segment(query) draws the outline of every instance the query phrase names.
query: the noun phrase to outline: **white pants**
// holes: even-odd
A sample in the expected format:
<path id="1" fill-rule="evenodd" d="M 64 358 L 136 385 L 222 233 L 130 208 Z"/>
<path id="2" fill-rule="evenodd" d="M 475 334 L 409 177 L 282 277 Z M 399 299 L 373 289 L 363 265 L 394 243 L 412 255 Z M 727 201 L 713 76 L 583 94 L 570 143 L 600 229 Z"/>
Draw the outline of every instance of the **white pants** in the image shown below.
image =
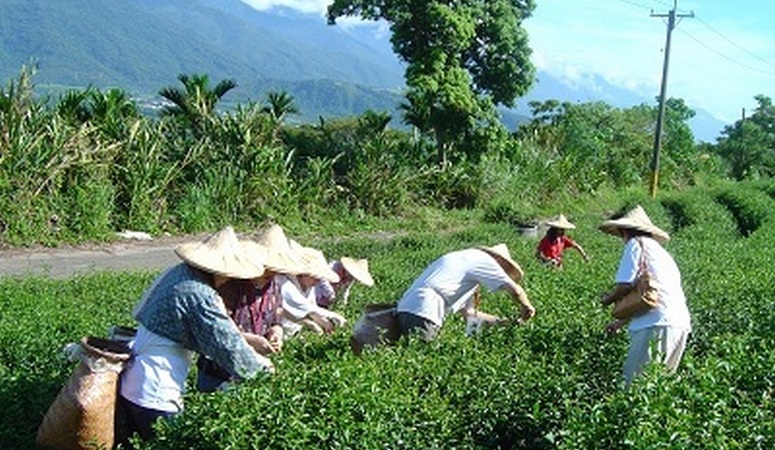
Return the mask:
<path id="1" fill-rule="evenodd" d="M 685 329 L 666 326 L 655 326 L 636 331 L 630 333 L 630 344 L 626 362 L 623 369 L 623 374 L 628 386 L 639 373 L 640 374 L 647 363 L 654 361 L 664 364 L 669 372 L 674 371 L 678 366 L 682 358 L 685 349 L 689 331 Z"/>

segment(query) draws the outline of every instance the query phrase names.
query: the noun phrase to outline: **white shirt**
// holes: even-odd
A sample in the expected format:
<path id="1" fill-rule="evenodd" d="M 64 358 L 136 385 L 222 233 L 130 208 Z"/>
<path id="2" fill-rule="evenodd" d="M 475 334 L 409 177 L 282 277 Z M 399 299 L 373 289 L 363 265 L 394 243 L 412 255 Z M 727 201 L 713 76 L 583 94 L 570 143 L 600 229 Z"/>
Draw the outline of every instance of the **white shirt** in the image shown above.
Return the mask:
<path id="1" fill-rule="evenodd" d="M 302 329 L 302 325 L 298 322 L 306 317 L 311 313 L 315 312 L 326 318 L 333 319 L 337 324 L 341 324 L 345 322 L 344 318 L 339 314 L 317 305 L 317 300 L 316 285 L 304 291 L 295 276 L 285 275 L 278 275 L 276 280 L 280 287 L 280 293 L 282 297 L 282 308 L 284 312 L 281 322 L 284 332 L 287 336 L 291 336 L 297 333 Z"/>
<path id="2" fill-rule="evenodd" d="M 176 413 L 183 410 L 183 394 L 185 390 L 185 383 L 192 361 L 193 353 L 177 343 L 154 333 L 139 325 L 137 334 L 131 345 L 133 352 L 133 358 L 130 364 L 121 374 L 120 392 L 122 396 L 133 403 L 146 408 L 162 411 Z"/>
<path id="3" fill-rule="evenodd" d="M 631 239 L 626 243 L 616 276 L 615 283 L 633 283 L 639 273 L 639 267 L 642 250 L 639 239 L 645 248 L 645 260 L 646 266 L 658 286 L 659 294 L 659 307 L 632 319 L 629 325 L 630 332 L 656 326 L 669 326 L 691 331 L 691 320 L 683 289 L 680 271 L 671 255 L 654 239 L 645 236 Z"/>
<path id="4" fill-rule="evenodd" d="M 461 310 L 480 284 L 492 292 L 510 282 L 510 278 L 494 258 L 482 250 L 471 248 L 446 254 L 431 263 L 406 291 L 397 306 L 397 312 L 407 312 L 424 318 L 440 326 L 447 315 Z"/>

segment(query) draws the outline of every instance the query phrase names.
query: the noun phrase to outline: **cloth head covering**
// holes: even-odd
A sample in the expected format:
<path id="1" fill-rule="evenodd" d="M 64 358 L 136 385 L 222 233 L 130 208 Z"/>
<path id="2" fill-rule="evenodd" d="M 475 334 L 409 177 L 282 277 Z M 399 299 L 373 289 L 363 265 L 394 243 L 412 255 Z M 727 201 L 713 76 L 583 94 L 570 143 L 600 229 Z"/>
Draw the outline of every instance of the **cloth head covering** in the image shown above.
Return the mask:
<path id="1" fill-rule="evenodd" d="M 519 283 L 522 279 L 524 275 L 524 272 L 517 262 L 513 260 L 506 244 L 501 243 L 491 247 L 481 246 L 475 247 L 487 253 L 495 259 L 514 282 Z"/>
<path id="2" fill-rule="evenodd" d="M 605 221 L 599 227 L 600 231 L 619 236 L 619 229 L 631 229 L 641 231 L 647 233 L 660 242 L 665 242 L 670 239 L 669 234 L 653 224 L 642 207 L 638 205 L 619 218 Z"/>
<path id="3" fill-rule="evenodd" d="M 257 278 L 263 274 L 265 268 L 258 260 L 249 256 L 238 239 L 232 226 L 227 227 L 215 233 L 203 241 L 197 242 L 184 243 L 177 246 L 174 251 L 182 260 L 192 266 L 209 273 L 216 274 L 230 278 L 245 279 Z"/>
<path id="4" fill-rule="evenodd" d="M 279 225 L 273 224 L 259 231 L 258 235 L 252 240 L 243 241 L 243 245 L 250 256 L 258 259 L 265 267 L 274 272 L 284 274 L 297 275 L 304 272 L 305 269 L 303 261 L 295 253 L 291 247 L 290 243 L 283 230 Z"/>
<path id="5" fill-rule="evenodd" d="M 369 287 L 374 286 L 374 281 L 369 271 L 368 263 L 368 259 L 358 259 L 347 257 L 341 257 L 340 261 L 345 270 L 357 281 Z"/>
<path id="6" fill-rule="evenodd" d="M 563 214 L 559 214 L 559 215 L 546 222 L 546 225 L 556 228 L 568 230 L 577 228 L 576 226 L 567 219 Z"/>

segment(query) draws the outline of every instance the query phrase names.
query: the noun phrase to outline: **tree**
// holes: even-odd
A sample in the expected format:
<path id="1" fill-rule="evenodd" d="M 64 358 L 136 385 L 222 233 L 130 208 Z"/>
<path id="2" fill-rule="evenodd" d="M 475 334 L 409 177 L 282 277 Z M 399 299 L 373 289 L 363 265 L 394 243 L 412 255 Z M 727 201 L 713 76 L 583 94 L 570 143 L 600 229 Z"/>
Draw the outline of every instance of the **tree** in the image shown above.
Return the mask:
<path id="1" fill-rule="evenodd" d="M 158 94 L 172 103 L 162 109 L 162 115 L 176 117 L 192 130 L 195 136 L 201 136 L 204 130 L 205 122 L 211 118 L 214 112 L 216 103 L 228 92 L 237 86 L 236 82 L 230 79 L 222 80 L 214 88 L 210 89 L 208 76 L 203 74 L 194 74 L 190 76 L 185 74 L 179 74 L 178 79 L 183 85 L 183 89 L 172 87 L 167 87 L 160 90 Z"/>
<path id="2" fill-rule="evenodd" d="M 769 97 L 758 94 L 755 98 L 759 104 L 751 117 L 742 119 L 724 129 L 714 151 L 723 158 L 729 168 L 729 175 L 738 180 L 775 175 L 775 107 Z"/>
<path id="3" fill-rule="evenodd" d="M 438 162 L 443 165 L 448 155 L 469 138 L 477 135 L 476 128 L 500 126 L 494 105 L 513 106 L 515 100 L 529 89 L 535 75 L 530 59 L 527 34 L 521 25 L 535 7 L 533 0 L 461 0 L 453 2 L 438 0 L 336 0 L 328 7 L 328 20 L 331 25 L 341 16 L 358 16 L 365 20 L 384 20 L 389 23 L 392 34 L 391 42 L 397 55 L 408 64 L 405 75 L 407 84 L 406 102 L 402 106 L 405 121 L 436 140 Z"/>
<path id="4" fill-rule="evenodd" d="M 282 124 L 286 116 L 290 114 L 298 114 L 300 109 L 295 105 L 293 96 L 284 91 L 281 92 L 269 92 L 267 95 L 267 105 L 262 108 L 262 112 L 267 114 L 278 124 Z"/>

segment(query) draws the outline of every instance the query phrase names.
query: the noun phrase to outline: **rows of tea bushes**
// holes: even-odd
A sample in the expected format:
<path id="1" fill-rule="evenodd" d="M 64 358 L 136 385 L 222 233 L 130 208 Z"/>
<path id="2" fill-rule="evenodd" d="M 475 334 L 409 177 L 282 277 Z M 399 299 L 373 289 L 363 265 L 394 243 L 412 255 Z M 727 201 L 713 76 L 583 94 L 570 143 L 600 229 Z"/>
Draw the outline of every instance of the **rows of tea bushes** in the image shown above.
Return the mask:
<path id="1" fill-rule="evenodd" d="M 157 440 L 138 445 L 142 449 L 268 449 L 272 448 L 375 449 L 549 449 L 630 448 L 775 449 L 775 309 L 771 292 L 775 279 L 772 255 L 775 249 L 775 201 L 763 184 L 740 184 L 666 193 L 655 199 L 636 193 L 569 205 L 566 212 L 579 227 L 571 233 L 592 256 L 588 264 L 571 251 L 561 272 L 542 267 L 532 258 L 537 241 L 520 236 L 509 223 L 484 221 L 486 213 L 454 216 L 426 228 L 410 223 L 408 233 L 343 233 L 325 228 L 296 236 L 303 243 L 320 247 L 328 256 L 353 255 L 369 258 L 376 287 L 356 286 L 343 313 L 353 322 L 364 303 L 395 301 L 425 265 L 444 252 L 475 245 L 506 242 L 527 273 L 524 284 L 539 314 L 524 326 L 488 330 L 474 338 L 466 337 L 461 317 L 450 318 L 438 340 L 429 344 L 410 341 L 355 357 L 349 351 L 347 329 L 325 338 L 310 336 L 288 342 L 276 360 L 277 375 L 250 381 L 228 392 L 206 395 L 191 391 L 186 398 L 186 412 L 180 419 L 160 427 Z M 1 280 L 0 312 L 0 397 L 5 407 L 0 424 L 0 449 L 30 448 L 43 415 L 74 367 L 58 354 L 62 346 L 85 335 L 103 335 L 110 324 L 132 324 L 128 311 L 155 274 L 104 274 L 62 281 L 35 278 Z M 611 212 L 637 203 L 643 204 L 653 221 L 673 235 L 667 246 L 681 268 L 695 326 L 679 372 L 670 375 L 653 365 L 631 389 L 624 389 L 619 376 L 627 348 L 627 335 L 605 336 L 608 312 L 597 305 L 599 293 L 610 286 L 622 248 L 621 241 L 596 229 Z M 512 317 L 517 310 L 505 294 L 485 293 L 482 309 Z"/>

